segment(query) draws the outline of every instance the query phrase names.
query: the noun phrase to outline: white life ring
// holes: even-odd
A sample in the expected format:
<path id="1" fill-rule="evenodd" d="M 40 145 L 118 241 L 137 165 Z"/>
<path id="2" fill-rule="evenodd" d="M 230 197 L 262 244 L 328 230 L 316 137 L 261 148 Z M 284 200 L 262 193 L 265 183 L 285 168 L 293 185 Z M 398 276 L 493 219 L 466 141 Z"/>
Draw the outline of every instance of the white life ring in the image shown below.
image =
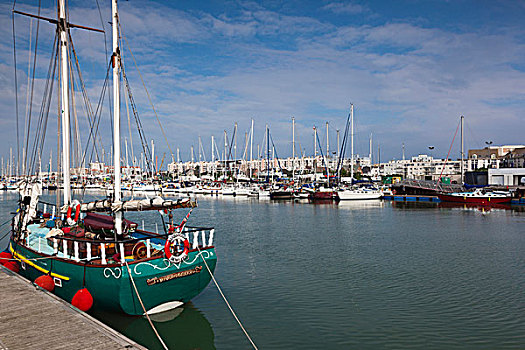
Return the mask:
<path id="1" fill-rule="evenodd" d="M 167 239 L 165 244 L 164 251 L 167 259 L 174 263 L 179 263 L 183 261 L 188 255 L 189 251 L 189 242 L 187 238 L 183 235 L 179 233 L 179 234 L 170 235 Z"/>

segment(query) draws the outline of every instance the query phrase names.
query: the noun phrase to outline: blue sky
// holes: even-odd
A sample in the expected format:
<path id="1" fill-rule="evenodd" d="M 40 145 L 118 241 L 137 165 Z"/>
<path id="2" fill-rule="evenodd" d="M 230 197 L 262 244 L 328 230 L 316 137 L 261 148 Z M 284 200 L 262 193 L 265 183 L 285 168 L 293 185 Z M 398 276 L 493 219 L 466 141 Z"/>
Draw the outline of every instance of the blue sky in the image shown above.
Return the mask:
<path id="1" fill-rule="evenodd" d="M 134 54 L 173 150 L 179 147 L 182 159 L 188 160 L 192 144 L 197 151 L 199 135 L 209 160 L 211 134 L 222 144 L 223 129 L 231 136 L 234 122 L 239 124 L 238 153 L 243 149 L 244 135 L 249 130 L 251 117 L 255 120 L 254 144 L 262 143 L 265 124 L 269 124 L 278 155 L 291 155 L 291 117 L 295 116 L 297 141 L 308 156 L 313 152 L 312 126 L 322 129 L 321 140 L 325 148 L 325 122 L 329 122 L 330 149 L 335 150 L 337 129 L 343 129 L 350 103 L 354 103 L 356 123 L 356 153 L 368 155 L 368 136 L 373 133 L 374 157 L 380 144 L 382 160 L 400 158 L 403 142 L 408 156 L 428 152 L 428 145 L 435 145 L 434 156 L 446 156 L 461 114 L 466 118 L 466 148 L 482 147 L 489 140 L 496 144 L 523 144 L 525 113 L 525 1 L 379 1 L 357 2 L 311 1 L 180 1 L 158 2 L 132 0 L 119 2 L 124 34 Z M 0 8 L 1 26 L 0 78 L 2 82 L 0 101 L 0 135 L 4 141 L 0 154 L 7 158 L 10 146 L 16 145 L 14 111 L 11 3 L 2 3 Z M 104 35 L 74 30 L 72 34 L 92 103 L 97 102 L 105 72 Z M 156 140 L 157 155 L 170 155 L 126 46 L 124 57 L 131 85 L 148 138 Z M 22 125 L 26 109 L 28 53 L 30 20 L 17 16 L 16 21 L 20 116 Z M 71 1 L 70 22 L 101 28 L 101 20 L 95 1 Z M 52 25 L 44 22 L 40 26 L 38 84 L 45 78 L 51 46 Z M 56 113 L 50 118 L 46 149 L 56 149 Z M 99 1 L 105 28 L 110 34 L 110 1 Z M 18 10 L 36 13 L 38 1 L 22 1 L 15 4 Z M 109 112 L 104 112 L 104 142 L 109 150 Z M 42 1 L 44 15 L 54 16 L 54 2 Z M 459 144 L 456 140 L 451 157 L 459 158 Z M 141 151 L 136 133 L 133 137 L 136 155 Z M 34 110 L 38 110 L 39 100 L 35 97 Z M 124 115 L 123 123 L 127 134 L 127 119 Z M 33 44 L 36 33 L 33 21 Z"/>

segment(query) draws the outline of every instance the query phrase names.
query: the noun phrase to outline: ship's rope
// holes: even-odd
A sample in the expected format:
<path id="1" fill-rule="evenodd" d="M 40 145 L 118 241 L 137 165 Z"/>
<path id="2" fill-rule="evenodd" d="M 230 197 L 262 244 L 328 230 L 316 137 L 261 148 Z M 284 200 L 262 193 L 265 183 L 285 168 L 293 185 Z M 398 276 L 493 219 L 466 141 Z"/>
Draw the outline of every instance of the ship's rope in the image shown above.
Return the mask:
<path id="1" fill-rule="evenodd" d="M 174 157 L 174 154 L 169 143 L 164 129 L 161 123 L 148 90 L 147 88 L 141 72 L 139 69 L 136 61 L 130 46 L 123 31 L 119 20 L 118 24 L 121 35 L 125 42 L 131 55 L 133 61 L 142 82 L 143 86 L 148 98 L 150 104 L 152 108 L 157 121 L 169 150 L 173 161 Z M 159 170 L 155 169 L 157 171 Z"/>
<path id="2" fill-rule="evenodd" d="M 128 271 L 128 273 L 136 294 L 147 319 L 154 332 L 162 345 L 164 349 L 168 350 L 169 349 L 164 342 L 160 336 L 158 332 L 154 326 L 145 308 L 137 288 L 133 278 L 132 275 L 131 271 L 128 264 L 126 260 L 124 260 L 126 266 Z"/>
<path id="3" fill-rule="evenodd" d="M 258 348 L 248 333 L 238 317 L 228 301 L 213 274 L 206 261 L 202 256 L 202 253 L 201 257 L 213 281 L 224 301 L 228 307 L 230 311 L 242 330 L 254 349 L 258 350 Z M 200 254 L 201 252 L 199 246 L 196 246 Z"/>
<path id="4" fill-rule="evenodd" d="M 454 143 L 455 138 L 457 135 L 461 122 L 460 120 L 457 127 L 453 138 L 446 158 L 442 168 L 438 182 L 439 183 L 441 182 L 443 171 L 444 173 L 445 167 L 449 158 L 450 153 Z"/>

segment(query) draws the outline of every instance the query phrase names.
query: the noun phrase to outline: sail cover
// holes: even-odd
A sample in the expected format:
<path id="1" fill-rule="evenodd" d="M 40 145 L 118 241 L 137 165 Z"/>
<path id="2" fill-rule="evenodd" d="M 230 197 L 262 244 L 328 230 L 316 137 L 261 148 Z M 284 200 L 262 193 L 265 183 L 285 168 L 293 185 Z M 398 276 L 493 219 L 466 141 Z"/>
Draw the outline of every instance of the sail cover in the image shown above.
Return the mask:
<path id="1" fill-rule="evenodd" d="M 114 229 L 114 219 L 112 216 L 100 214 L 92 213 L 87 213 L 84 219 L 84 224 L 86 229 L 95 230 L 110 230 Z M 135 229 L 137 228 L 137 224 L 131 221 L 124 219 L 123 222 L 125 227 Z"/>
<path id="2" fill-rule="evenodd" d="M 137 199 L 119 202 L 113 202 L 109 199 L 79 204 L 81 212 L 112 211 L 112 212 L 125 211 L 135 211 L 158 210 L 170 209 L 187 208 L 192 208 L 197 206 L 197 203 L 189 198 L 173 200 L 166 200 L 159 196 L 149 199 Z M 60 209 L 62 213 L 67 213 L 68 206 L 64 206 Z"/>

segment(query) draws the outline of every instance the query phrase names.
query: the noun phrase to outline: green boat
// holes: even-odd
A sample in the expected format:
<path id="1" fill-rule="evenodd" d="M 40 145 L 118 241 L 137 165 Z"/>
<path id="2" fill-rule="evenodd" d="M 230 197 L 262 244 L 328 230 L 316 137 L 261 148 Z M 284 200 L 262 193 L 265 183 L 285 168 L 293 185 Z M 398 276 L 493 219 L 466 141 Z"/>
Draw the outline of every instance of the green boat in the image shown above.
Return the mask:
<path id="1" fill-rule="evenodd" d="M 54 235 L 60 229 L 47 227 L 60 219 L 53 218 L 47 213 L 39 211 L 38 215 L 28 223 L 24 230 L 15 230 L 11 236 L 9 251 L 20 263 L 19 273 L 33 282 L 42 275 L 48 275 L 53 278 L 55 294 L 70 302 L 79 290 L 86 288 L 93 298 L 93 308 L 126 313 L 132 315 L 161 312 L 181 305 L 199 294 L 209 283 L 217 261 L 213 241 L 214 229 L 199 227 L 184 227 L 179 234 L 183 243 L 172 245 L 174 254 L 179 254 L 179 261 L 173 261 L 174 255 L 170 256 L 170 244 L 169 239 L 178 233 L 160 234 L 135 229 L 137 225 L 126 220 L 128 232 L 117 240 L 107 239 L 86 238 L 86 233 L 90 234 L 103 230 L 101 226 L 114 219 L 110 216 L 95 214 L 87 214 L 84 220 L 73 226 L 64 226 L 60 231 L 83 232 L 82 237 L 77 237 L 70 234 Z M 173 202 L 184 208 L 195 204 L 189 200 L 182 201 L 168 201 L 173 208 Z M 30 211 L 24 208 L 15 219 L 15 225 L 19 221 Z M 185 254 L 185 243 L 188 248 Z"/>
<path id="2" fill-rule="evenodd" d="M 113 70 L 113 189 L 111 196 L 99 201 L 81 203 L 72 199 L 70 165 L 71 152 L 70 120 L 74 119 L 69 104 L 71 79 L 60 79 L 60 123 L 62 158 L 63 199 L 61 204 L 43 203 L 40 199 L 42 188 L 41 179 L 29 176 L 19 185 L 21 196 L 20 205 L 13 220 L 9 251 L 19 263 L 11 269 L 18 269 L 20 274 L 80 308 L 86 310 L 92 307 L 138 315 L 160 312 L 174 308 L 190 300 L 201 292 L 209 283 L 217 262 L 213 241 L 214 229 L 204 227 L 187 227 L 186 222 L 196 203 L 189 199 L 167 200 L 157 196 L 152 199 L 137 199 L 123 200 L 121 193 L 120 79 L 126 82 L 127 94 L 135 115 L 137 127 L 151 174 L 155 174 L 153 157 L 146 143 L 143 131 L 122 66 L 119 33 L 120 24 L 117 9 L 117 0 L 112 0 L 113 53 L 107 67 L 107 77 Z M 51 59 L 60 64 L 60 76 L 70 78 L 69 68 L 73 67 L 73 60 L 76 56 L 70 33 L 70 27 L 101 32 L 101 30 L 68 23 L 66 0 L 58 0 L 58 19 L 52 19 L 15 11 L 19 14 L 56 24 L 58 34 L 55 38 L 56 51 Z M 146 210 L 159 211 L 169 214 L 167 223 L 163 216 L 161 234 L 138 229 L 137 224 L 124 219 L 125 212 Z M 173 221 L 172 209 L 188 209 L 188 214 L 178 226 Z M 38 129 L 42 142 L 34 142 L 33 157 L 41 158 L 45 129 Z M 88 140 L 94 147 L 98 125 L 94 126 L 98 115 L 94 113 Z M 93 110 L 89 105 L 87 110 Z"/>

